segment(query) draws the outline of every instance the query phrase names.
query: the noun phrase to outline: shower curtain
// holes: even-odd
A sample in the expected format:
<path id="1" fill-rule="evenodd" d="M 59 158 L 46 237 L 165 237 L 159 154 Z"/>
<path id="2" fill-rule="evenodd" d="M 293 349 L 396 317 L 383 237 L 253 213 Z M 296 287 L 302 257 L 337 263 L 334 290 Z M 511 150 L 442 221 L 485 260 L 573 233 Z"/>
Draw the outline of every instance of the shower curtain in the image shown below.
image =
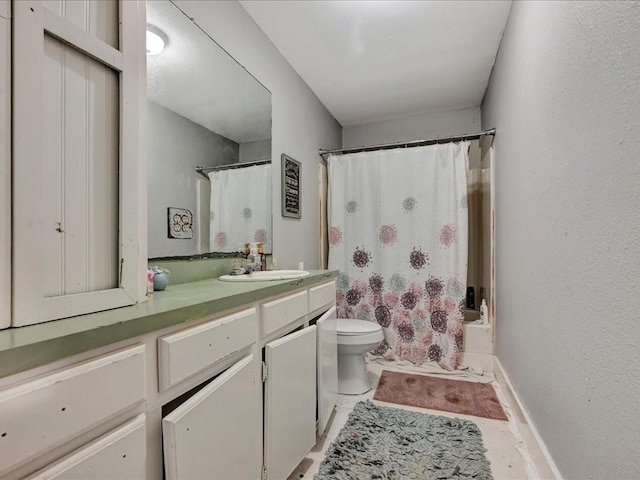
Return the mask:
<path id="1" fill-rule="evenodd" d="M 341 271 L 337 280 L 337 305 L 339 318 L 357 318 L 376 322 L 383 327 L 385 339 L 373 353 L 389 359 L 405 359 L 418 363 L 434 362 L 449 370 L 456 369 L 462 347 L 467 268 L 467 231 L 468 227 L 466 173 L 468 162 L 468 141 L 420 147 L 331 156 L 327 160 L 329 171 L 329 268 Z"/>
<path id="2" fill-rule="evenodd" d="M 233 169 L 214 171 L 209 173 L 211 184 L 210 219 L 210 246 L 212 251 L 219 252 L 237 252 L 242 244 L 249 242 L 263 242 L 265 253 L 271 253 L 271 193 L 272 177 L 270 164 L 264 164 Z"/>

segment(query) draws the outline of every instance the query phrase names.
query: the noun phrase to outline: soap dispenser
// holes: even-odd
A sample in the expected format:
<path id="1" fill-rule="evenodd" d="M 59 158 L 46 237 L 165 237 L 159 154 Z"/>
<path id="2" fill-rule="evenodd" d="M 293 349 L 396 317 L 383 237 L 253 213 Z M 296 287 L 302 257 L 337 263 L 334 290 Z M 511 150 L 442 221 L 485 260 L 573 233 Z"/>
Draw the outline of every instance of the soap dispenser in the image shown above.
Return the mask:
<path id="1" fill-rule="evenodd" d="M 482 320 L 482 324 L 488 324 L 488 307 L 484 298 L 482 301 L 480 307 L 480 319 Z"/>

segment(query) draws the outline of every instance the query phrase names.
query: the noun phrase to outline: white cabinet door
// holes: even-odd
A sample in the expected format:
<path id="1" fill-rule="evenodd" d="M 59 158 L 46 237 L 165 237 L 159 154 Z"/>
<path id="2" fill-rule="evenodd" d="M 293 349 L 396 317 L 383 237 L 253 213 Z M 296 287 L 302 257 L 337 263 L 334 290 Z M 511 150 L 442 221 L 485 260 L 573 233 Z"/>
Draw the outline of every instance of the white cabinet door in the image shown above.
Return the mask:
<path id="1" fill-rule="evenodd" d="M 11 164 L 11 31 L 10 4 L 9 0 L 0 0 L 0 328 L 10 327 L 11 315 Z"/>
<path id="2" fill-rule="evenodd" d="M 0 0 L 0 328 L 5 328 L 11 326 L 11 14 L 11 3 L 7 0 Z"/>
<path id="3" fill-rule="evenodd" d="M 142 479 L 146 477 L 146 448 L 145 415 L 140 415 L 131 421 L 66 457 L 52 466 L 46 468 L 29 477 L 28 480 L 91 480 L 114 479 Z"/>
<path id="4" fill-rule="evenodd" d="M 318 435 L 324 433 L 333 409 L 337 402 L 338 390 L 337 347 L 337 324 L 336 307 L 332 307 L 316 322 L 318 339 L 317 346 L 317 374 L 318 378 L 317 385 L 318 389 L 317 393 L 318 409 Z"/>
<path id="5" fill-rule="evenodd" d="M 167 479 L 247 480 L 260 478 L 260 390 L 262 383 L 258 377 L 259 367 L 253 356 L 248 355 L 234 365 L 164 418 L 162 422 L 163 432 L 165 471 Z"/>
<path id="6" fill-rule="evenodd" d="M 145 157 L 140 150 L 140 101 L 144 99 L 144 37 L 145 2 L 141 1 L 98 1 L 94 0 L 46 2 L 35 0 L 13 1 L 13 247 L 13 326 L 21 326 L 134 304 L 142 298 L 143 273 L 146 263 L 146 245 L 140 227 L 147 219 L 140 206 L 147 200 L 141 176 Z"/>
<path id="7" fill-rule="evenodd" d="M 315 444 L 316 392 L 316 326 L 310 326 L 267 344 L 265 348 L 265 357 L 267 368 L 264 414 L 265 464 L 268 480 L 285 480 Z"/>

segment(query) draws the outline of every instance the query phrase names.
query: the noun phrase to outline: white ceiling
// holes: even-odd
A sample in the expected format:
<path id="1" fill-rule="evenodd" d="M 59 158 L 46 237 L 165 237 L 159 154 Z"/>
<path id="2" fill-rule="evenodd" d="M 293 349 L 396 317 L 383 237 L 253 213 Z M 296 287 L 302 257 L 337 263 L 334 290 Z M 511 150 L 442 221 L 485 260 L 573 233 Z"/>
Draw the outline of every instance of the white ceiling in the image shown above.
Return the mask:
<path id="1" fill-rule="evenodd" d="M 343 127 L 421 114 L 447 111 L 480 106 L 484 94 L 512 1 L 322 1 L 239 1 L 245 9 Z"/>

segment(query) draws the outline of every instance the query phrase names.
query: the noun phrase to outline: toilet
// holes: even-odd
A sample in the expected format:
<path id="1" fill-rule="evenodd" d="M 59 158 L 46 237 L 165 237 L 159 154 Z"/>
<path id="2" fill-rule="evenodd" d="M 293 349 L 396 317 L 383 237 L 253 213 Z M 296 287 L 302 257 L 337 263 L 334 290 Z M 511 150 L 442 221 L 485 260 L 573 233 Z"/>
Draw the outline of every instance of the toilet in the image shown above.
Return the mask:
<path id="1" fill-rule="evenodd" d="M 384 339 L 382 327 L 376 323 L 364 320 L 350 319 L 337 319 L 338 378 L 338 393 L 343 394 L 362 394 L 371 389 L 367 376 L 364 354 L 376 348 L 380 342 Z"/>

